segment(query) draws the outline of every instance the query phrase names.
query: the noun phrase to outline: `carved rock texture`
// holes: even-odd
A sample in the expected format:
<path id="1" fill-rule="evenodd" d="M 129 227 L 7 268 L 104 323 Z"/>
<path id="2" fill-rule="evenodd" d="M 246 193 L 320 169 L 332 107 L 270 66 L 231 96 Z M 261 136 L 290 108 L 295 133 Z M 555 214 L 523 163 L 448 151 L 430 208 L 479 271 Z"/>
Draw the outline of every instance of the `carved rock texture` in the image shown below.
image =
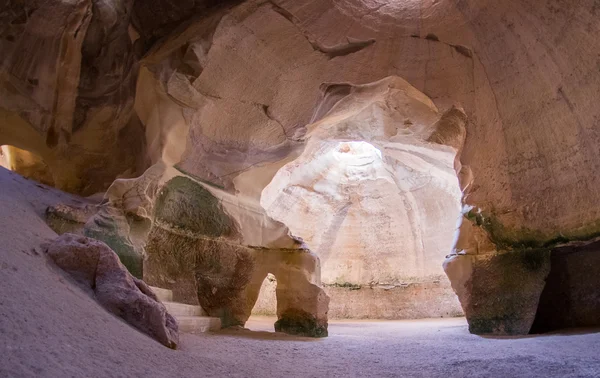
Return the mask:
<path id="1" fill-rule="evenodd" d="M 464 201 L 493 219 L 493 239 L 501 239 L 504 243 L 528 241 L 539 246 L 558 235 L 586 239 L 596 231 L 599 214 L 596 172 L 600 163 L 596 150 L 600 112 L 593 102 L 599 91 L 597 58 L 589 52 L 600 43 L 592 36 L 598 32 L 597 9 L 591 1 L 574 7 L 565 1 L 544 1 L 534 6 L 525 0 L 508 3 L 489 1 L 437 1 L 369 2 L 348 0 L 340 1 L 248 1 L 234 8 L 218 11 L 177 31 L 158 45 L 143 59 L 136 108 L 152 139 L 148 144 L 160 148 L 151 154 L 194 176 L 256 202 L 281 167 L 310 152 L 306 126 L 318 122 L 356 87 L 398 75 L 432 100 L 439 114 L 448 114 L 445 123 L 449 131 L 454 123 L 452 107 L 458 104 L 464 111 L 465 133 L 449 139 L 442 131 L 426 138 L 432 142 L 443 141 L 461 151 L 451 166 L 463 177 L 461 189 L 467 189 Z M 323 254 L 324 276 L 328 282 L 358 275 L 363 283 L 375 277 L 334 264 L 331 277 L 329 259 Z M 480 252 L 497 250 L 484 232 L 470 248 Z M 431 271 L 440 268 L 432 259 L 422 259 L 431 263 Z M 394 263 L 394 268 L 406 266 L 407 260 Z M 464 148 L 455 143 L 466 137 Z M 397 245 L 398 252 L 407 246 Z M 385 211 L 398 209 L 390 205 Z"/>
<path id="2" fill-rule="evenodd" d="M 449 220 L 422 228 L 403 214 L 390 218 L 407 222 L 389 222 L 402 237 L 383 241 L 383 255 L 354 256 L 363 263 L 346 265 L 329 251 L 363 250 L 361 242 L 378 233 L 345 239 L 343 229 L 382 230 L 381 214 L 403 212 L 398 197 L 398 167 L 412 166 L 418 154 L 437 173 L 458 175 L 442 193 L 463 191 L 463 203 L 484 220 L 482 224 L 462 223 L 456 253 L 479 254 L 554 246 L 557 240 L 589 240 L 600 232 L 600 161 L 599 52 L 600 12 L 597 1 L 541 0 L 388 1 L 338 0 L 248 0 L 241 3 L 192 0 L 96 0 L 4 1 L 0 12 L 0 142 L 38 155 L 58 188 L 87 195 L 105 189 L 117 178 L 139 176 L 145 169 L 161 171 L 148 180 L 116 181 L 94 221 L 110 239 L 112 224 L 120 231 L 116 234 L 141 258 L 146 237 L 153 227 L 153 209 L 158 191 L 175 175 L 191 178 L 217 197 L 236 224 L 236 233 L 221 236 L 236 245 L 278 249 L 295 248 L 287 229 L 319 247 L 313 250 L 323 255 L 324 275 L 329 281 L 398 282 L 440 274 L 434 263 L 447 242 L 427 244 L 439 234 L 446 241 Z M 378 155 L 366 145 L 342 145 L 346 142 L 365 142 L 382 152 L 377 181 L 384 182 L 379 189 L 334 187 L 330 179 L 300 199 L 315 198 L 323 214 L 342 214 L 336 220 L 324 219 L 328 231 L 311 234 L 300 229 L 302 216 L 277 212 L 271 188 L 290 188 L 280 182 L 294 164 L 311 163 L 324 175 L 333 171 L 320 158 L 336 151 L 326 140 L 340 142 L 338 153 L 347 154 L 357 146 Z M 389 160 L 397 130 L 406 139 L 403 159 Z M 424 252 L 402 255 L 404 238 Z M 372 91 L 390 78 L 409 84 Z M 320 178 L 309 172 L 303 177 L 305 190 Z M 406 173 L 409 183 L 425 176 L 417 169 Z M 443 208 L 425 207 L 435 222 Z M 418 206 L 406 199 L 402 204 L 408 215 Z M 321 190 L 330 188 L 335 201 L 324 201 Z M 260 206 L 261 200 L 272 216 L 285 224 L 272 220 Z M 393 205 L 386 203 L 384 194 L 395 194 Z M 372 215 L 373 222 L 354 219 Z M 355 133 L 343 135 L 343 125 Z M 527 329 L 525 322 L 514 329 Z M 379 134 L 368 127 L 377 125 Z"/>
<path id="3" fill-rule="evenodd" d="M 596 11 L 591 2 L 573 8 L 566 2 L 545 1 L 534 6 L 524 0 L 510 4 L 491 1 L 438 2 L 429 4 L 418 1 L 375 3 L 348 1 L 279 1 L 272 3 L 247 2 L 227 12 L 221 19 L 197 22 L 156 49 L 146 62 L 152 72 L 160 61 L 169 70 L 155 75 L 165 92 L 160 102 L 162 118 L 167 107 L 177 120 L 172 126 L 189 127 L 189 147 L 183 154 L 179 166 L 192 174 L 226 187 L 241 187 L 232 183 L 240 171 L 262 162 L 274 162 L 291 151 L 303 127 L 311 122 L 323 83 L 367 84 L 394 74 L 401 77 L 432 99 L 442 113 L 460 103 L 468 117 L 466 144 L 461 155 L 462 164 L 471 167 L 475 181 L 467 202 L 496 215 L 507 237 L 520 238 L 526 232 L 541 240 L 562 232 L 573 236 L 585 234 L 599 217 L 598 194 L 588 188 L 596 187 L 596 176 L 580 173 L 596 171 L 599 111 L 590 100 L 598 95 L 597 59 L 589 51 L 599 43 L 593 36 L 599 27 L 592 15 Z M 329 47 L 369 40 L 376 41 L 348 54 L 330 57 L 314 45 Z M 578 25 L 569 33 L 562 33 L 561 25 Z M 174 53 L 177 46 L 186 51 L 183 56 Z M 205 30 L 213 22 L 212 32 Z"/>
<path id="4" fill-rule="evenodd" d="M 306 147 L 300 156 L 280 169 L 262 193 L 261 204 L 270 216 L 288 226 L 293 234 L 299 237 L 319 255 L 323 263 L 323 281 L 327 284 L 398 284 L 436 278 L 443 274 L 440 263 L 452 246 L 455 222 L 460 212 L 460 190 L 454 167 L 455 158 L 464 141 L 466 115 L 456 108 L 447 115 L 440 115 L 430 99 L 400 78 L 390 77 L 374 83 L 360 86 L 346 85 L 346 94 L 319 121 L 307 126 Z M 323 111 L 333 90 L 329 87 L 324 90 L 324 97 L 319 110 Z M 447 120 L 453 117 L 458 120 L 454 123 Z M 336 97 L 339 93 L 335 88 L 332 94 Z"/>
<path id="5" fill-rule="evenodd" d="M 550 252 L 546 250 L 534 250 L 530 251 L 489 254 L 481 256 L 463 255 L 453 256 L 445 262 L 444 267 L 459 298 L 469 324 L 469 332 L 477 334 L 522 335 L 529 333 L 535 318 L 541 293 L 544 288 L 546 278 L 550 271 Z"/>
<path id="6" fill-rule="evenodd" d="M 599 112 L 593 100 L 598 94 L 597 57 L 591 53 L 598 45 L 597 7 L 591 0 L 572 7 L 568 1 L 516 2 L 474 1 L 425 3 L 418 1 L 384 3 L 355 1 L 248 1 L 234 8 L 215 7 L 208 11 L 209 2 L 152 1 L 150 5 L 128 1 L 55 1 L 47 2 L 9 1 L 1 13 L 3 28 L 0 46 L 2 53 L 2 116 L 1 143 L 27 149 L 42 157 L 52 172 L 58 187 L 88 193 L 108 185 L 117 174 L 136 171 L 138 160 L 145 159 L 143 134 L 130 115 L 137 69 L 129 29 L 129 14 L 150 25 L 137 30 L 159 30 L 143 12 L 162 12 L 170 22 L 181 26 L 152 47 L 144 59 L 138 88 L 150 89 L 136 97 L 136 110 L 155 149 L 150 155 L 160 157 L 175 142 L 183 159 L 174 158 L 185 170 L 229 187 L 240 171 L 260 162 L 278 160 L 289 152 L 300 129 L 310 123 L 321 83 L 368 83 L 396 74 L 430 97 L 442 112 L 459 102 L 468 116 L 467 139 L 461 160 L 472 169 L 475 181 L 467 202 L 495 214 L 510 238 L 524 230 L 541 239 L 561 233 L 580 237 L 589 233 L 599 216 L 596 175 L 581 173 L 596 171 Z M 182 13 L 197 15 L 195 22 L 183 22 Z M 566 26 L 573 25 L 570 33 L 563 33 Z"/>
<path id="7" fill-rule="evenodd" d="M 3 58 L 0 68 L 0 144 L 11 145 L 38 154 L 47 166 L 55 186 L 66 191 L 89 194 L 106 189 L 118 175 L 134 175 L 144 169 L 146 164 L 144 131 L 133 111 L 137 73 L 137 61 L 128 32 L 128 19 L 133 0 L 101 1 L 82 0 L 74 1 L 56 1 L 10 1 L 0 12 L 0 22 L 3 26 L 0 51 Z"/>

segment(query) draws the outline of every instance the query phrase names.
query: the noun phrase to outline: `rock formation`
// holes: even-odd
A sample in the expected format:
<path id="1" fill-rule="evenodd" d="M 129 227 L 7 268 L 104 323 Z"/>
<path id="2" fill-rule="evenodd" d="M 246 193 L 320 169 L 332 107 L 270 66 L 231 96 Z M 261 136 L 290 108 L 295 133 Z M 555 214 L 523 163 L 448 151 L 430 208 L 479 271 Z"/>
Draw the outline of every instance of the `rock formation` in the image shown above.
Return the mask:
<path id="1" fill-rule="evenodd" d="M 224 327 L 243 326 L 247 320 L 257 299 L 262 282 L 269 273 L 276 275 L 278 283 L 276 296 L 278 321 L 275 329 L 290 333 L 316 337 L 327 336 L 327 316 L 329 299 L 320 286 L 320 267 L 318 257 L 287 235 L 287 229 L 282 225 L 269 219 L 259 207 L 253 209 L 232 200 L 236 199 L 219 190 L 212 191 L 206 186 L 172 169 L 155 166 L 137 180 L 117 180 L 109 190 L 105 202 L 97 207 L 54 206 L 47 211 L 47 221 L 56 232 L 75 232 L 104 241 L 112 247 L 129 270 L 150 284 L 171 289 L 177 301 L 200 305 L 211 316 L 219 317 Z"/>
<path id="2" fill-rule="evenodd" d="M 262 193 L 261 204 L 270 216 L 288 226 L 293 234 L 299 237 L 318 254 L 322 262 L 323 283 L 337 286 L 350 285 L 395 285 L 444 279 L 439 263 L 452 246 L 455 222 L 460 212 L 460 190 L 454 166 L 457 152 L 464 144 L 466 115 L 455 107 L 442 116 L 429 98 L 398 77 L 390 77 L 374 83 L 358 86 L 347 84 L 330 85 L 323 88 L 323 98 L 318 108 L 323 117 L 307 127 L 306 147 L 300 156 L 280 169 Z M 378 307 L 378 298 L 362 303 L 371 307 Z M 341 96 L 339 87 L 345 87 Z"/>
<path id="3" fill-rule="evenodd" d="M 42 158 L 56 187 L 71 192 L 90 194 L 106 189 L 118 175 L 137 175 L 146 167 L 144 131 L 133 111 L 137 73 L 137 60 L 128 31 L 128 17 L 133 1 L 77 1 L 69 2 L 56 0 L 48 2 L 36 1 L 31 2 L 11 1 L 0 13 L 0 24 L 5 25 L 0 40 L 0 51 L 3 57 L 0 69 L 0 144 L 13 146 L 32 152 Z"/>
<path id="4" fill-rule="evenodd" d="M 594 241 L 600 232 L 599 153 L 600 108 L 595 101 L 600 94 L 598 5 L 593 1 L 572 2 L 557 0 L 499 2 L 491 0 L 438 1 L 288 0 L 210 1 L 54 0 L 50 1 L 8 1 L 0 12 L 0 136 L 0 144 L 14 153 L 3 155 L 4 165 L 62 189 L 87 195 L 107 190 L 104 203 L 95 209 L 50 208 L 48 218 L 59 232 L 74 231 L 106 241 L 135 275 L 170 276 L 149 264 L 165 248 L 182 251 L 174 260 L 201 252 L 226 265 L 223 276 L 192 277 L 173 292 L 197 292 L 197 284 L 234 289 L 231 299 L 266 272 L 280 272 L 259 256 L 265 248 L 285 261 L 289 253 L 322 262 L 323 281 L 332 296 L 371 298 L 370 308 L 396 297 L 391 291 L 401 287 L 415 294 L 433 286 L 441 299 L 451 291 L 439 265 L 448 252 L 453 253 L 445 266 L 469 319 L 478 319 L 473 332 L 524 333 L 534 322 L 539 329 L 592 323 L 597 288 L 593 284 Z M 299 262 L 303 293 L 313 292 L 311 309 L 297 309 L 323 322 L 318 262 Z M 559 293 L 574 303 L 568 312 L 550 320 L 547 309 Z M 421 307 L 415 312 L 429 316 L 456 314 L 458 306 L 440 299 L 444 308 Z M 242 324 L 248 308 L 213 304 L 203 292 L 205 306 L 237 312 L 230 324 Z M 501 301 L 488 308 L 477 303 L 495 292 Z M 169 186 L 184 178 L 194 183 L 172 191 Z M 160 203 L 168 193 L 180 207 Z M 576 266 L 583 281 L 573 280 L 572 266 Z M 390 291 L 385 301 L 380 294 L 362 289 Z M 506 279 L 506 270 L 515 270 L 514 282 Z M 452 247 L 456 217 L 460 230 Z M 312 252 L 301 252 L 300 238 Z M 391 317 L 406 317 L 405 312 L 392 312 Z"/>
<path id="5" fill-rule="evenodd" d="M 446 272 L 459 298 L 469 322 L 469 331 L 476 334 L 498 334 L 519 335 L 528 334 L 533 323 L 538 306 L 540 295 L 544 287 L 550 268 L 550 252 L 545 250 L 532 250 L 520 252 L 510 252 L 499 254 L 475 255 L 458 255 L 450 257 L 445 264 Z"/>
<path id="6" fill-rule="evenodd" d="M 219 199 L 203 186 L 189 178 L 178 175 L 167 182 L 160 191 L 154 207 L 155 211 L 153 224 L 146 246 L 147 260 L 144 267 L 144 277 L 150 283 L 173 289 L 175 295 L 179 300 L 190 303 L 199 303 L 210 316 L 220 317 L 224 327 L 233 326 L 243 326 L 249 317 L 257 299 L 262 282 L 270 272 L 277 278 L 277 322 L 274 328 L 288 333 L 318 337 L 327 336 L 327 315 L 329 299 L 320 287 L 320 270 L 318 257 L 292 240 L 289 248 L 249 246 L 239 230 L 240 226 L 223 208 Z"/>
<path id="7" fill-rule="evenodd" d="M 169 348 L 176 349 L 179 340 L 177 323 L 158 300 L 150 288 L 142 281 L 133 277 L 120 262 L 118 257 L 106 244 L 90 238 L 67 233 L 62 235 L 47 246 L 47 254 L 57 265 L 68 273 L 78 282 L 88 288 L 93 290 L 95 297 L 101 305 L 136 328 L 154 338 Z"/>

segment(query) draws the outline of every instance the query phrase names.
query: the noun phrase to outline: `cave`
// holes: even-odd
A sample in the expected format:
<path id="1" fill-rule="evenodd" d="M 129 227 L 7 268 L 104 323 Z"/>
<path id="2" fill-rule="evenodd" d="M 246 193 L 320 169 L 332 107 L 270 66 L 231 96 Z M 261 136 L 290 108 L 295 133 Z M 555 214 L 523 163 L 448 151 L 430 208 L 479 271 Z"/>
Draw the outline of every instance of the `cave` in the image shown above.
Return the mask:
<path id="1" fill-rule="evenodd" d="M 600 6 L 597 1 L 389 0 L 151 0 L 7 0 L 0 7 L 0 333 L 7 341 L 0 362 L 0 377 L 106 376 L 462 377 L 467 376 L 600 377 L 600 239 L 600 150 L 600 38 Z"/>

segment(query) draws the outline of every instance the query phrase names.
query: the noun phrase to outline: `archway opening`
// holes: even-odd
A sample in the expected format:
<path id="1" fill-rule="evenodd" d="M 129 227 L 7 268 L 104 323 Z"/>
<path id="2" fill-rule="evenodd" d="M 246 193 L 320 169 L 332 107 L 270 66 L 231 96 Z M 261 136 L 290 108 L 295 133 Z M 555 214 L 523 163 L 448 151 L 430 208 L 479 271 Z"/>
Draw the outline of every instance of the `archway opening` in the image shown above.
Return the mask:
<path id="1" fill-rule="evenodd" d="M 274 320 L 277 314 L 277 300 L 276 296 L 277 280 L 274 274 L 269 273 L 262 282 L 257 299 L 252 310 L 251 315 L 246 324 L 245 327 L 253 331 L 259 331 L 272 332 Z"/>
<path id="2" fill-rule="evenodd" d="M 452 248 L 461 205 L 461 193 L 456 175 L 451 164 L 453 156 L 436 151 L 431 155 L 410 153 L 411 148 L 387 146 L 383 151 L 366 141 L 335 141 L 321 146 L 320 153 L 307 160 L 283 169 L 265 190 L 262 199 L 268 214 L 288 226 L 293 235 L 302 239 L 320 258 L 322 284 L 331 299 L 329 313 L 330 318 L 382 318 L 393 319 L 459 316 L 462 312 L 440 264 Z M 447 159 L 436 160 L 436 154 Z"/>

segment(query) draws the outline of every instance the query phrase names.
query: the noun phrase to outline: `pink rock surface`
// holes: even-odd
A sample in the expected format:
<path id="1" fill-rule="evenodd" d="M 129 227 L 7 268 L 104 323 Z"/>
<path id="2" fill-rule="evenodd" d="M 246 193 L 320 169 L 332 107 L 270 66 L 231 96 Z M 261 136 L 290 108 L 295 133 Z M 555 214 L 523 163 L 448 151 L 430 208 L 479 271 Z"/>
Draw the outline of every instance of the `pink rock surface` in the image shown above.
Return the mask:
<path id="1" fill-rule="evenodd" d="M 175 320 L 165 309 L 148 286 L 142 281 L 132 276 L 120 262 L 117 255 L 104 243 L 87 237 L 67 233 L 62 235 L 53 241 L 47 248 L 47 254 L 57 265 L 72 276 L 76 281 L 93 289 L 96 298 L 103 307 L 136 328 L 154 338 L 167 347 L 176 349 L 179 341 L 178 326 Z"/>

